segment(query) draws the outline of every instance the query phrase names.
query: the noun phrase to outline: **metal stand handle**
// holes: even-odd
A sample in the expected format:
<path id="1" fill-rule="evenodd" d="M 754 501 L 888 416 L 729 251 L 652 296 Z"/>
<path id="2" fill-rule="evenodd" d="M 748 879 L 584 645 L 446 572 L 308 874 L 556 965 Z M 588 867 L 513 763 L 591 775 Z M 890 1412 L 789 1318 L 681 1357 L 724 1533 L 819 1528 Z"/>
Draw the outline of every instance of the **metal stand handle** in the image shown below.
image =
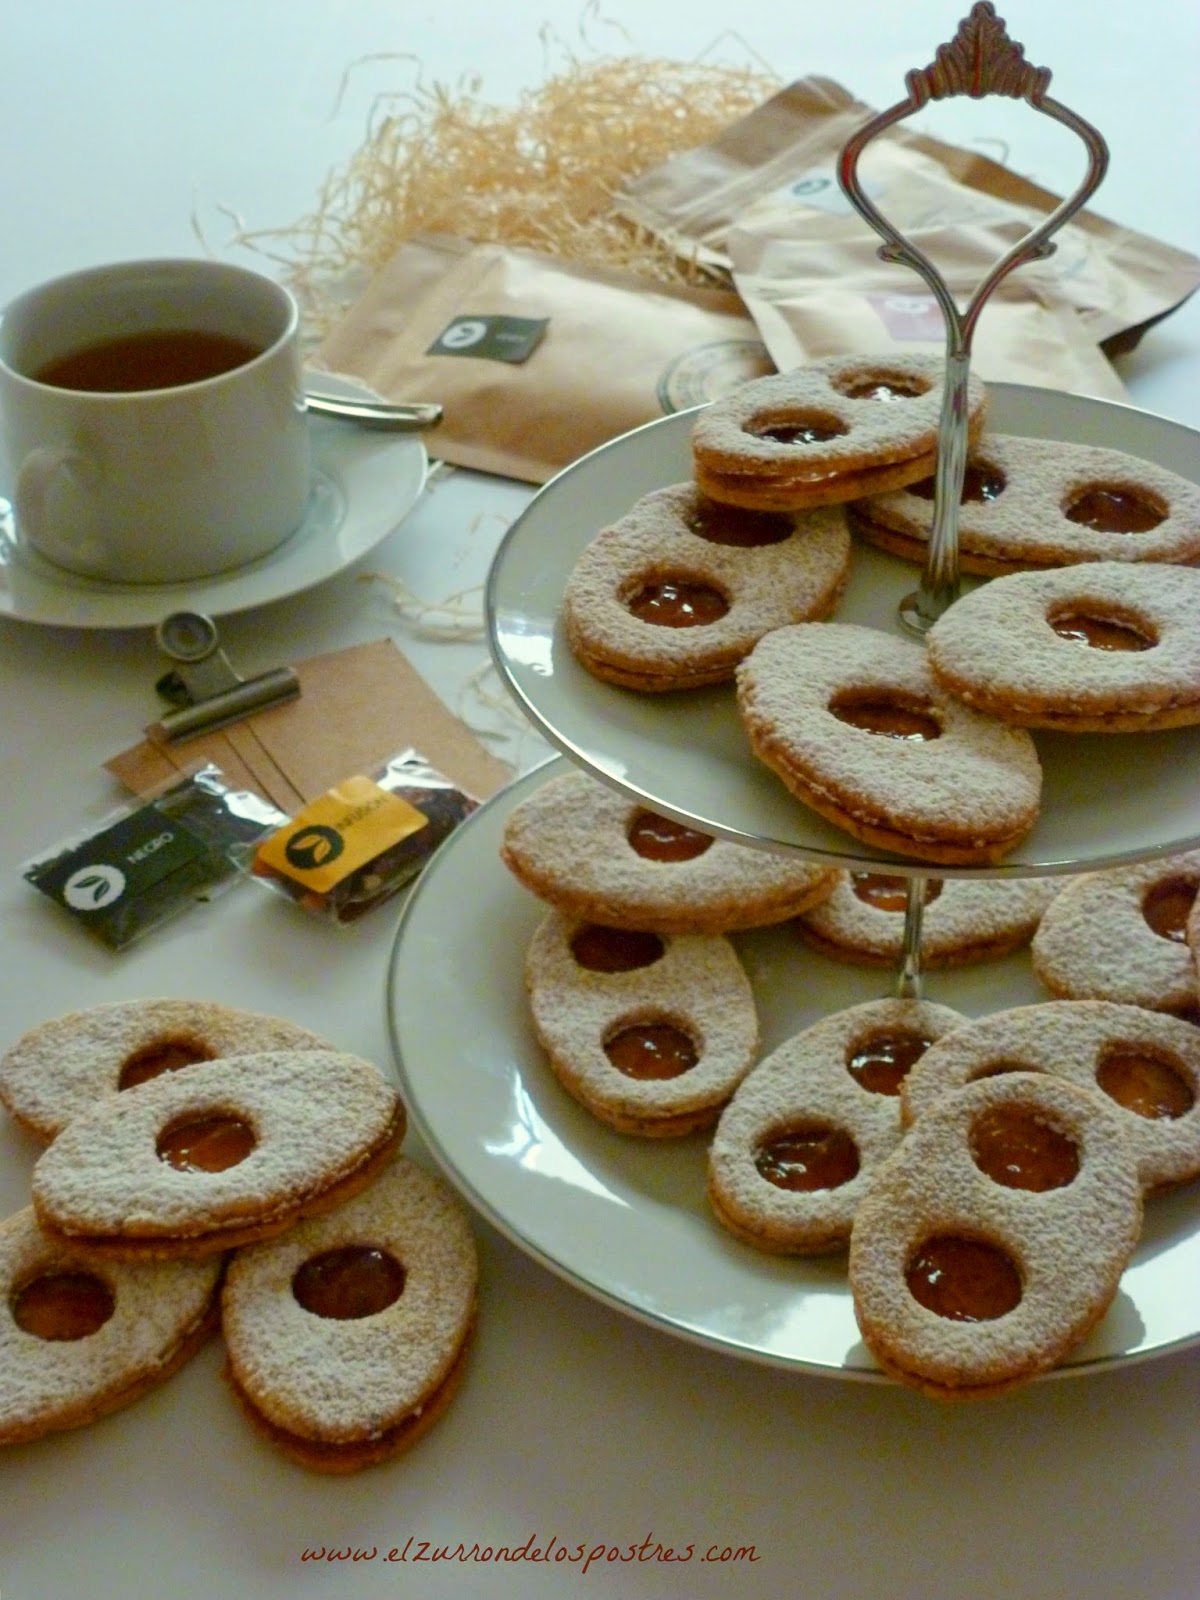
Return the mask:
<path id="1" fill-rule="evenodd" d="M 946 323 L 946 376 L 938 438 L 933 520 L 927 558 L 919 590 L 901 602 L 900 619 L 907 631 L 922 636 L 957 597 L 959 588 L 958 519 L 968 448 L 967 390 L 973 333 L 983 305 L 1003 279 L 1021 263 L 1050 256 L 1056 247 L 1050 240 L 1095 191 L 1107 171 L 1108 149 L 1098 130 L 1047 94 L 1051 71 L 1027 64 L 1022 46 L 1011 39 L 989 0 L 978 0 L 950 43 L 939 46 L 931 66 L 906 73 L 907 98 L 867 122 L 842 148 L 838 181 L 850 202 L 885 242 L 877 252 L 881 259 L 911 266 L 929 285 Z M 993 93 L 1022 99 L 1075 132 L 1087 146 L 1088 168 L 1081 188 L 997 262 L 961 312 L 942 276 L 925 255 L 894 228 L 867 197 L 858 183 L 857 168 L 862 152 L 872 139 L 932 101 L 959 95 L 981 98 Z"/>

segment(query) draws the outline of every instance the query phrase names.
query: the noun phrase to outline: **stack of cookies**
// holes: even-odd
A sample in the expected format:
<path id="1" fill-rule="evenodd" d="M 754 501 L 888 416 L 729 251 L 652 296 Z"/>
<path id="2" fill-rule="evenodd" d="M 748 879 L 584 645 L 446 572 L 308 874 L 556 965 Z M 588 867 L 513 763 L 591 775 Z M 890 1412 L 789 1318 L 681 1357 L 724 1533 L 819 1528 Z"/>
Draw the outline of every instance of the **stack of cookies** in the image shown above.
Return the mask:
<path id="1" fill-rule="evenodd" d="M 344 1473 L 391 1457 L 431 1426 L 455 1391 L 474 1323 L 476 1256 L 465 1212 L 444 1185 L 397 1153 L 407 1125 L 403 1103 L 375 1066 L 290 1023 L 209 1002 L 158 1000 L 112 1004 L 52 1019 L 21 1037 L 0 1060 L 0 1101 L 45 1147 L 33 1170 L 31 1205 L 0 1227 L 0 1444 L 82 1424 L 129 1403 L 173 1373 L 219 1325 L 227 1347 L 226 1377 L 245 1415 L 287 1456 L 317 1471 Z"/>

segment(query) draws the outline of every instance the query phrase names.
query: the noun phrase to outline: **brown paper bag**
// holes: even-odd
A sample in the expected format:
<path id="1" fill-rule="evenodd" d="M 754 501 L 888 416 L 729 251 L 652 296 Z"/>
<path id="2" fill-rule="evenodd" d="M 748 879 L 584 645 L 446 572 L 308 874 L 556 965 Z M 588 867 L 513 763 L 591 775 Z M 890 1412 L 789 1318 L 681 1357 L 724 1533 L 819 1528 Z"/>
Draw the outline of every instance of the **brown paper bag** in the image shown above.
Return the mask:
<path id="1" fill-rule="evenodd" d="M 447 236 L 424 236 L 404 245 L 325 339 L 316 354 L 316 366 L 355 376 L 391 400 L 437 400 L 446 408 L 443 422 L 425 437 L 430 455 L 455 464 L 539 483 L 589 450 L 643 423 L 727 393 L 744 381 L 774 370 L 755 324 L 734 292 L 667 285 L 608 268 L 593 268 L 498 245 L 475 246 Z"/>
<path id="2" fill-rule="evenodd" d="M 835 174 L 840 150 L 874 111 L 832 80 L 814 77 L 793 83 L 718 136 L 710 145 L 679 155 L 637 179 L 616 203 L 623 216 L 668 240 L 677 253 L 718 270 L 733 272 L 728 236 L 733 223 L 752 234 L 844 240 L 857 233 L 876 248 L 879 241 L 841 193 Z M 973 227 L 996 235 L 993 262 L 1018 235 L 1055 208 L 1061 198 L 985 156 L 940 141 L 901 125 L 874 140 L 860 161 L 859 178 L 877 205 L 899 229 Z M 1148 326 L 1182 303 L 1200 284 L 1200 259 L 1084 210 L 1057 234 L 1057 253 L 1045 264 L 1054 280 L 1058 301 L 1074 309 L 1090 339 L 1111 355 L 1132 347 Z M 896 293 L 925 288 L 916 275 L 894 268 Z"/>

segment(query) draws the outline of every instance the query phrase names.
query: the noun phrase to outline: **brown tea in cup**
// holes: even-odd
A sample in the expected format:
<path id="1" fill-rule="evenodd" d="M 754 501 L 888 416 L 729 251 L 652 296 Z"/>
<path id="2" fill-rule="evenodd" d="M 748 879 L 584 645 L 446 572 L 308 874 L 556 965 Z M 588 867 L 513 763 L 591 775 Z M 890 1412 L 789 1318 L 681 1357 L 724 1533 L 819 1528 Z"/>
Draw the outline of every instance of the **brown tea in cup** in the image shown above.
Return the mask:
<path id="1" fill-rule="evenodd" d="M 261 348 L 245 340 L 221 333 L 200 329 L 163 329 L 147 330 L 98 341 L 53 359 L 33 374 L 35 381 L 58 388 L 94 392 L 131 392 L 174 387 L 208 379 L 241 366 L 261 353 Z"/>

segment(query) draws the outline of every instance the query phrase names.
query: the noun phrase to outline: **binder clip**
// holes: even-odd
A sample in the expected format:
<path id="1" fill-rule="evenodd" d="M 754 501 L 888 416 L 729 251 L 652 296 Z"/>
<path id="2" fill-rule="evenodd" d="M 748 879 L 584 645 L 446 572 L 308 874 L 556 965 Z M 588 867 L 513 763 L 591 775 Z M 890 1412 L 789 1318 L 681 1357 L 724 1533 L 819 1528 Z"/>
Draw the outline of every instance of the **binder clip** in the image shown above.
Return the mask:
<path id="1" fill-rule="evenodd" d="M 292 668 L 276 668 L 250 679 L 243 679 L 235 670 L 219 643 L 216 626 L 208 616 L 196 612 L 178 611 L 164 618 L 155 631 L 159 648 L 176 665 L 156 682 L 157 693 L 176 709 L 164 713 L 157 726 L 168 740 L 177 740 L 224 726 L 254 713 L 296 698 L 300 693 L 300 680 Z"/>

